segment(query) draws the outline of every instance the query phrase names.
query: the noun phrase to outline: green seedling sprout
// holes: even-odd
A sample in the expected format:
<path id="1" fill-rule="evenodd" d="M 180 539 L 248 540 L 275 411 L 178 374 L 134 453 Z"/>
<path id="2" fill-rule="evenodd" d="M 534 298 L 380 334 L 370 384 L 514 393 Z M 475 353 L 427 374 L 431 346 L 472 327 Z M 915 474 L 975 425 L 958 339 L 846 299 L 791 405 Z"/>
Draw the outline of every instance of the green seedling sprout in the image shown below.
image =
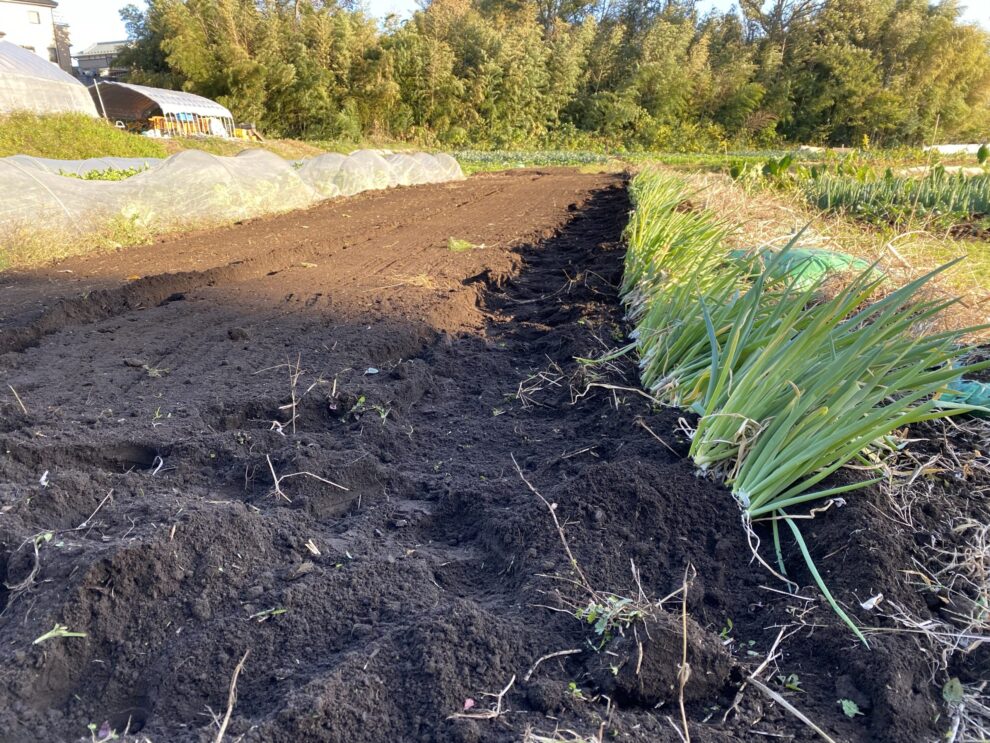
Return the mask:
<path id="1" fill-rule="evenodd" d="M 844 715 L 851 719 L 863 715 L 858 705 L 852 700 L 843 698 L 838 700 L 838 704 L 840 705 Z"/>
<path id="2" fill-rule="evenodd" d="M 57 638 L 82 638 L 87 637 L 86 633 L 70 631 L 67 626 L 55 623 L 53 629 L 35 639 L 32 644 L 36 645 Z"/>
<path id="3" fill-rule="evenodd" d="M 486 247 L 484 244 L 474 244 L 466 240 L 450 237 L 447 244 L 448 250 L 455 253 L 459 253 L 477 249 L 482 249 Z"/>

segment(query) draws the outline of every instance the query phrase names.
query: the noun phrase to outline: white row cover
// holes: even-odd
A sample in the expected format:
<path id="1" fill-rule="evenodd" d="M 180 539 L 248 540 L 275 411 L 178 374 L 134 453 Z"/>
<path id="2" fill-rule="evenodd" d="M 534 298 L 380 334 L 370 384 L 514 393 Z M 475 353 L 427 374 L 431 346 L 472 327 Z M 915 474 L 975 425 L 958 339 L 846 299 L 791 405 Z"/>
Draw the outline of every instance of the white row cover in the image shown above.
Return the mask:
<path id="1" fill-rule="evenodd" d="M 80 160 L 61 160 L 35 157 L 26 155 L 17 155 L 4 158 L 0 158 L 0 162 L 19 164 L 25 167 L 39 170 L 56 175 L 84 176 L 94 172 L 140 170 L 145 170 L 163 162 L 163 158 L 123 158 L 117 157 L 95 158 Z"/>
<path id="2" fill-rule="evenodd" d="M 977 154 L 982 144 L 980 143 L 973 143 L 971 144 L 943 144 L 923 147 L 924 151 L 935 151 L 941 154 L 951 155 L 958 154 Z"/>
<path id="3" fill-rule="evenodd" d="M 70 239 L 98 233 L 118 218 L 157 230 L 200 227 L 308 207 L 325 199 L 395 186 L 445 182 L 465 178 L 453 157 L 423 153 L 382 155 L 365 149 L 347 156 L 330 154 L 293 164 L 265 150 L 249 150 L 231 158 L 214 156 L 200 151 L 185 151 L 164 160 L 105 158 L 83 161 L 58 161 L 22 156 L 0 158 L 0 251 L 12 240 L 46 229 Z M 84 174 L 95 171 L 148 167 L 145 171 L 121 181 L 80 180 L 59 173 Z"/>

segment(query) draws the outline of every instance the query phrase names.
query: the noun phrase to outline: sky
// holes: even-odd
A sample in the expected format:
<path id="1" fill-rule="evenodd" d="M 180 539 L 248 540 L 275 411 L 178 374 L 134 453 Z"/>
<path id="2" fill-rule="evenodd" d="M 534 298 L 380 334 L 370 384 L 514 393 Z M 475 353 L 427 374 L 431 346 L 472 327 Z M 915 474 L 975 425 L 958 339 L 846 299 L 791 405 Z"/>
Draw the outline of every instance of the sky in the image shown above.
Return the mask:
<path id="1" fill-rule="evenodd" d="M 77 53 L 86 47 L 98 41 L 112 41 L 127 38 L 118 13 L 119 8 L 127 4 L 129 0 L 59 0 L 58 14 L 70 25 L 73 52 Z M 408 15 L 417 7 L 414 0 L 364 0 L 370 12 L 379 17 L 392 13 Z M 967 7 L 965 19 L 982 23 L 985 27 L 990 28 L 990 0 L 963 0 Z M 716 7 L 724 10 L 734 6 L 733 0 L 702 0 L 699 4 L 700 8 Z M 142 0 L 132 0 L 135 4 L 142 5 Z"/>

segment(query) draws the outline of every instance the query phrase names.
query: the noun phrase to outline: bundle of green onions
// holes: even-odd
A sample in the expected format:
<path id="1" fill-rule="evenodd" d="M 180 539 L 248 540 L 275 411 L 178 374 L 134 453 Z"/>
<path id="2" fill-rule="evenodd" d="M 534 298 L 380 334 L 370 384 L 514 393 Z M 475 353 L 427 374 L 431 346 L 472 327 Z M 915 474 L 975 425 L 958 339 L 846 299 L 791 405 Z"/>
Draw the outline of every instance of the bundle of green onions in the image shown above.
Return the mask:
<path id="1" fill-rule="evenodd" d="M 707 213 L 678 209 L 686 201 L 682 184 L 661 177 L 640 179 L 633 183 L 632 195 L 635 208 L 625 233 L 628 246 L 621 291 L 632 319 L 638 319 L 651 299 L 662 288 L 689 282 L 705 282 L 715 276 L 713 261 L 721 260 L 717 251 L 729 230 L 728 226 L 715 220 Z"/>
<path id="2" fill-rule="evenodd" d="M 636 211 L 630 223 L 624 294 L 635 329 L 643 384 L 664 403 L 691 409 L 700 416 L 689 453 L 700 470 L 717 475 L 730 488 L 748 519 L 772 518 L 779 559 L 778 518 L 790 526 L 813 576 L 837 612 L 862 639 L 862 634 L 834 601 L 815 568 L 797 526 L 784 509 L 869 486 L 880 478 L 814 488 L 849 463 L 878 469 L 880 449 L 889 451 L 892 434 L 908 425 L 970 410 L 974 407 L 939 400 L 960 375 L 990 367 L 990 362 L 955 368 L 952 364 L 966 352 L 961 340 L 975 328 L 925 335 L 919 332 L 955 301 L 925 299 L 925 287 L 951 263 L 875 300 L 885 280 L 873 266 L 856 274 L 832 297 L 825 296 L 826 275 L 809 282 L 797 272 L 781 271 L 796 240 L 778 252 L 760 251 L 747 260 L 731 259 L 723 242 L 728 229 L 705 212 L 689 213 L 679 208 L 686 199 L 684 185 L 658 171 L 645 171 L 632 182 Z"/>

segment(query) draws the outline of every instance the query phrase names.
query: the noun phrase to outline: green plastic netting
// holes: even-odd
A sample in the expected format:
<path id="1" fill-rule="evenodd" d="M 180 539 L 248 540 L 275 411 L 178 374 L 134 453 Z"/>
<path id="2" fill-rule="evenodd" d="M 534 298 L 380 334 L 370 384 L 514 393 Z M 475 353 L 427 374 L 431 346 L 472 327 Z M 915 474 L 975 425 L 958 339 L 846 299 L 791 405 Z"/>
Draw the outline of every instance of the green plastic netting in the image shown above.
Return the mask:
<path id="1" fill-rule="evenodd" d="M 978 406 L 985 409 L 985 411 L 974 411 L 974 415 L 986 416 L 990 414 L 990 383 L 961 378 L 952 384 L 952 390 L 941 395 L 940 399 L 946 402 L 958 404 Z"/>

